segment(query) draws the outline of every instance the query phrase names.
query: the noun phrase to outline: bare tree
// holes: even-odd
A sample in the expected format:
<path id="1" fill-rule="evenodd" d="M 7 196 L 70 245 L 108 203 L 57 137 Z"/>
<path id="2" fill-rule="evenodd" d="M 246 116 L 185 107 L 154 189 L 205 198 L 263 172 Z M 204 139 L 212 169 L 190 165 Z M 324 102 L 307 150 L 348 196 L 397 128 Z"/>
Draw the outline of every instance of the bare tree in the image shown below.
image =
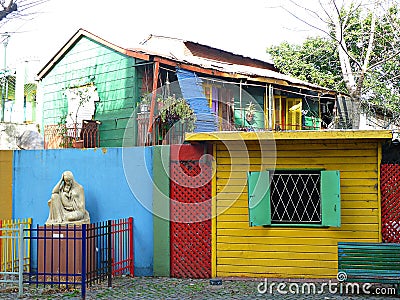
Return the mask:
<path id="1" fill-rule="evenodd" d="M 399 26 L 398 22 L 389 22 L 391 25 L 390 33 L 394 35 L 391 44 L 386 43 L 383 50 L 380 44 L 388 32 L 384 30 L 377 30 L 377 20 L 383 16 L 387 17 L 391 15 L 386 12 L 396 6 L 397 0 L 369 0 L 371 1 L 357 0 L 350 1 L 342 0 L 318 0 L 318 8 L 315 7 L 311 8 L 302 3 L 308 2 L 302 1 L 289 0 L 291 9 L 288 5 L 280 6 L 291 15 L 305 24 L 324 33 L 336 43 L 343 79 L 350 96 L 353 101 L 353 116 L 352 124 L 353 128 L 359 128 L 360 122 L 360 115 L 362 95 L 366 93 L 364 89 L 366 77 L 369 72 L 379 67 L 384 62 L 395 58 L 400 54 L 399 43 Z M 358 37 L 350 37 L 346 36 L 349 32 L 348 28 L 353 25 L 359 19 L 359 24 Z M 357 55 L 355 55 L 354 48 L 354 40 L 357 40 Z M 307 17 L 300 16 L 299 10 L 306 13 Z M 368 19 L 367 23 L 362 20 Z"/>
<path id="2" fill-rule="evenodd" d="M 50 0 L 0 0 L 0 26 L 4 24 L 10 20 L 14 18 L 22 18 L 31 16 L 38 12 L 34 9 L 39 5 L 49 1 Z"/>

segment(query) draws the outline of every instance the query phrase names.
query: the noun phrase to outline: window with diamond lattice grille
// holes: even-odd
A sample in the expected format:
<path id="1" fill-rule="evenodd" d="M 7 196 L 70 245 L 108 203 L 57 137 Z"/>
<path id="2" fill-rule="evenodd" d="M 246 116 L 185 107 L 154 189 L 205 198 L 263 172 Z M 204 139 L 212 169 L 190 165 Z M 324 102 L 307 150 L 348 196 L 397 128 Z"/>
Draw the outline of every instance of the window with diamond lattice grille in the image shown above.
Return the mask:
<path id="1" fill-rule="evenodd" d="M 321 223 L 320 187 L 320 172 L 307 174 L 278 171 L 271 175 L 270 176 L 270 187 L 271 219 L 272 223 Z"/>
<path id="2" fill-rule="evenodd" d="M 248 176 L 249 220 L 250 226 L 283 225 L 326 226 L 331 226 L 340 227 L 340 171 L 280 170 L 273 172 L 266 171 L 258 172 L 249 172 Z"/>

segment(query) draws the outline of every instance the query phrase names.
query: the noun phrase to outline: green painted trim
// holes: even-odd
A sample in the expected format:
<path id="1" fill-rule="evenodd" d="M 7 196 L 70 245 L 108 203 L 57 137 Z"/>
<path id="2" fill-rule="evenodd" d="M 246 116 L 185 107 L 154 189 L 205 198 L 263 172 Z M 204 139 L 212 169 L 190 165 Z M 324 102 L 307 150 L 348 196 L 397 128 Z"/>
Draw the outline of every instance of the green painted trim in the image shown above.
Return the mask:
<path id="1" fill-rule="evenodd" d="M 271 216 L 270 193 L 270 175 L 269 171 L 264 171 L 260 172 L 249 172 L 247 177 L 248 181 L 248 196 L 249 218 L 249 222 L 250 226 L 256 226 L 271 225 Z"/>
<path id="2" fill-rule="evenodd" d="M 170 146 L 155 146 L 153 149 L 153 221 L 154 237 L 153 276 L 170 276 L 170 221 L 170 182 L 169 178 L 170 168 Z"/>

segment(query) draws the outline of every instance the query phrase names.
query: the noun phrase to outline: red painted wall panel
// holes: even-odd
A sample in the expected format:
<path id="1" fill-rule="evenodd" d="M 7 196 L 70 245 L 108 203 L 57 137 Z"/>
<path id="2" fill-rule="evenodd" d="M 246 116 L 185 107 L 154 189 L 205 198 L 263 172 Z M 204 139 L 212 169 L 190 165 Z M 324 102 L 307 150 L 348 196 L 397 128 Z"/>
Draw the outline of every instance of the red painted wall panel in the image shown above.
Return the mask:
<path id="1" fill-rule="evenodd" d="M 184 278 L 211 278 L 211 194 L 212 162 L 208 158 L 200 159 L 206 152 L 202 145 L 171 145 L 170 188 L 170 213 L 171 221 L 170 223 L 171 277 Z"/>
<path id="2" fill-rule="evenodd" d="M 400 164 L 381 164 L 381 205 L 382 227 L 382 241 L 389 243 L 400 243 Z"/>

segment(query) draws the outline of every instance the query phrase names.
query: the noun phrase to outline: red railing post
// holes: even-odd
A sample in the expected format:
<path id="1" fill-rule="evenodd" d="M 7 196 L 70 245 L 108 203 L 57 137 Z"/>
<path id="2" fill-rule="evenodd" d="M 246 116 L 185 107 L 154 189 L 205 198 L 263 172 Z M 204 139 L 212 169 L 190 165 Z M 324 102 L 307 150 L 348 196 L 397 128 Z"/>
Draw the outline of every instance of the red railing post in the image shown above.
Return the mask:
<path id="1" fill-rule="evenodd" d="M 111 240 L 112 236 L 112 222 L 113 221 L 109 220 L 107 222 L 107 246 L 107 257 L 108 269 L 107 273 L 108 279 L 108 287 L 112 287 L 112 250 L 111 252 L 112 242 Z"/>
<path id="2" fill-rule="evenodd" d="M 130 270 L 130 274 L 133 278 L 134 276 L 134 234 L 133 221 L 133 217 L 129 217 L 128 221 L 129 237 L 129 252 Z"/>

